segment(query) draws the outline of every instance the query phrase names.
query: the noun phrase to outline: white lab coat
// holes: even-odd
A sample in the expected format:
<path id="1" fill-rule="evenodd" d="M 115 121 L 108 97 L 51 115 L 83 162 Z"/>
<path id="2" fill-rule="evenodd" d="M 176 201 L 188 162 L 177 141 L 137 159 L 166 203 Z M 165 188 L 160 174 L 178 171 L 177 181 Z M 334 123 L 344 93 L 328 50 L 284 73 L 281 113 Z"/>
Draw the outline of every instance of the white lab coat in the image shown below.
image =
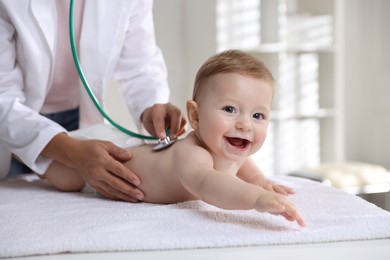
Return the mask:
<path id="1" fill-rule="evenodd" d="M 0 179 L 6 176 L 12 152 L 36 172 L 43 173 L 52 162 L 47 158 L 40 156 L 40 152 L 54 136 L 66 129 L 38 115 L 50 86 L 53 74 L 53 59 L 56 43 L 56 9 L 55 0 L 0 0 Z M 161 52 L 155 43 L 152 12 L 152 0 L 85 0 L 85 4 L 80 39 L 79 56 L 86 77 L 100 103 L 106 88 L 114 78 L 119 85 L 133 118 L 139 118 L 144 109 L 156 103 L 167 103 L 169 96 L 165 64 Z M 80 87 L 80 127 L 101 123 L 103 119 L 82 87 Z"/>

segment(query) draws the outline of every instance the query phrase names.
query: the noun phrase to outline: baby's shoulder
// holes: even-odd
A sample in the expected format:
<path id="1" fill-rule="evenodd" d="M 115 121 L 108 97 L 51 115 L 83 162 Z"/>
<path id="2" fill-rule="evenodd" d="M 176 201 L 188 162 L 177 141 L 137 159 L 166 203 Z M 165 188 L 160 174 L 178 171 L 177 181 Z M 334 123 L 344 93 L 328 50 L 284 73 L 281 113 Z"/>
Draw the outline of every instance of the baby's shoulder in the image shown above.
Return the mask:
<path id="1" fill-rule="evenodd" d="M 198 141 L 191 136 L 187 136 L 187 137 L 182 139 L 182 140 L 177 141 L 177 144 L 174 144 L 172 148 L 172 152 L 175 154 L 175 158 L 188 158 L 192 160 L 195 158 L 211 158 L 211 154 L 201 145 L 200 145 Z"/>

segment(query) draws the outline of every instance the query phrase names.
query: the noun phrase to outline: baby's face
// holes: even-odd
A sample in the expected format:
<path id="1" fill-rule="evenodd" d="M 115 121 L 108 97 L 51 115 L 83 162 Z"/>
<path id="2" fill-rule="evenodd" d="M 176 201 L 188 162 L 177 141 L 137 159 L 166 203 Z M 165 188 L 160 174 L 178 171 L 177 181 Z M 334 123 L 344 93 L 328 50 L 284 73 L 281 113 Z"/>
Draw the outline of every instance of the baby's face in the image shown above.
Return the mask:
<path id="1" fill-rule="evenodd" d="M 230 160 L 241 160 L 253 154 L 261 147 L 265 140 L 268 126 L 273 94 L 273 89 L 267 82 L 247 76 L 233 73 L 215 75 L 208 80 L 199 100 L 199 127 L 197 130 L 197 134 L 213 155 Z"/>

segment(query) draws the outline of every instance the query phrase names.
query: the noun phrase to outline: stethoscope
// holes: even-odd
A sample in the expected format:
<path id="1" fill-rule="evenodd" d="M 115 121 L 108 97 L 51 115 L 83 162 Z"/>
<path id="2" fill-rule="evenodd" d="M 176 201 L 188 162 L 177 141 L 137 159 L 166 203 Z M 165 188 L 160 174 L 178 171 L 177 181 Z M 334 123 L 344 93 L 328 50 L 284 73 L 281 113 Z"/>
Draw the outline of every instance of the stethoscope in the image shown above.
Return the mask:
<path id="1" fill-rule="evenodd" d="M 137 138 L 147 140 L 157 140 L 157 138 L 150 136 L 142 135 L 129 130 L 125 128 L 117 123 L 104 111 L 102 107 L 99 103 L 97 99 L 89 85 L 85 77 L 79 61 L 76 45 L 74 31 L 74 0 L 70 0 L 69 17 L 69 28 L 70 44 L 73 58 L 76 69 L 84 87 L 95 106 L 104 118 L 115 127 L 119 130 L 128 135 Z M 169 134 L 169 128 L 167 131 L 167 137 L 163 139 L 158 139 L 158 144 L 152 148 L 156 151 L 169 146 L 174 143 L 178 139 L 170 139 Z"/>

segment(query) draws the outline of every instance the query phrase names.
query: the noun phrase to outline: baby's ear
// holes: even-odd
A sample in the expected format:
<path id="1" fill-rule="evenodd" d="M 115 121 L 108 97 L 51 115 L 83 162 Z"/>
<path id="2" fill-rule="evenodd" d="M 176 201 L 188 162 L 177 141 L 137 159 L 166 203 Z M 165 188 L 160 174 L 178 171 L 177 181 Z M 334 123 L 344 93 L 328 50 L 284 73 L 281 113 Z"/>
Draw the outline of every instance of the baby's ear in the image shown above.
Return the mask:
<path id="1" fill-rule="evenodd" d="M 188 100 L 186 104 L 187 116 L 189 120 L 189 122 L 191 126 L 194 130 L 198 128 L 199 116 L 199 109 L 198 105 L 195 101 L 191 100 Z"/>

